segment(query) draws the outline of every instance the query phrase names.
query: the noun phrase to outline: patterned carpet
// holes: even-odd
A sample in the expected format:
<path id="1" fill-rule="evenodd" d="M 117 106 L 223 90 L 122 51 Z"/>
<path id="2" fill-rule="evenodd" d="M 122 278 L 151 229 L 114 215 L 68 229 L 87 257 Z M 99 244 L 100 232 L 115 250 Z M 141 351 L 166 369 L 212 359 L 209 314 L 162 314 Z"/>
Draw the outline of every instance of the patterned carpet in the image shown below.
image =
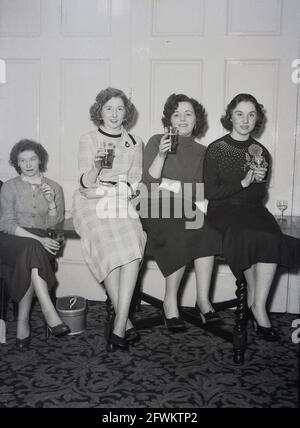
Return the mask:
<path id="1" fill-rule="evenodd" d="M 87 328 L 83 334 L 58 339 L 53 337 L 46 339 L 41 313 L 37 304 L 32 314 L 32 343 L 30 349 L 21 353 L 15 349 L 15 321 L 8 321 L 7 344 L 0 346 L 0 408 L 20 407 L 49 408 L 225 408 L 285 407 L 292 408 L 297 406 L 298 369 L 297 356 L 297 346 L 291 342 L 291 322 L 298 317 L 286 314 L 272 314 L 271 318 L 275 327 L 279 328 L 283 339 L 278 343 L 268 343 L 261 340 L 249 328 L 248 345 L 244 366 L 236 366 L 232 359 L 232 345 L 190 324 L 187 332 L 171 334 L 163 325 L 141 331 L 142 339 L 129 352 L 119 351 L 107 353 L 102 332 L 105 315 L 105 304 L 98 302 L 89 302 L 87 321 Z M 229 309 L 220 313 L 226 324 L 233 326 L 233 313 Z M 138 317 L 156 313 L 155 309 L 143 305 Z"/>

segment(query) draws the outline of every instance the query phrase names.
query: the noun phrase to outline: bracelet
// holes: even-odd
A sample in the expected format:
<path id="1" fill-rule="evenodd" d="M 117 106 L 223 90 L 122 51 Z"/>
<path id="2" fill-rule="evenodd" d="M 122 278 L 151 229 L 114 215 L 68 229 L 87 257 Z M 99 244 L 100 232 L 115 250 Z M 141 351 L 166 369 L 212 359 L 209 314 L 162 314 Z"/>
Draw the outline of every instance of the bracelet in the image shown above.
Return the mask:
<path id="1" fill-rule="evenodd" d="M 86 184 L 83 183 L 83 178 L 84 174 L 82 174 L 80 178 L 80 183 L 82 187 L 86 189 L 88 187 L 84 185 Z"/>
<path id="2" fill-rule="evenodd" d="M 49 208 L 49 211 L 56 210 L 57 208 L 57 206 L 53 206 L 55 207 Z"/>

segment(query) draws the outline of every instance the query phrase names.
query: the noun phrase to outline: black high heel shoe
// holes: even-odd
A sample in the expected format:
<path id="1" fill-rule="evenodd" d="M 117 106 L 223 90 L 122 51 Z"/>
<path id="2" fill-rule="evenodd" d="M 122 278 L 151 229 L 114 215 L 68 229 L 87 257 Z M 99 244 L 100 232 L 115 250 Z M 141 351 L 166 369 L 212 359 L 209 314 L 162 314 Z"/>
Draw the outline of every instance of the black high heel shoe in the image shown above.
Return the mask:
<path id="1" fill-rule="evenodd" d="M 28 348 L 31 342 L 31 331 L 30 334 L 26 337 L 23 339 L 16 338 L 16 348 L 20 351 L 22 351 Z"/>
<path id="2" fill-rule="evenodd" d="M 133 327 L 127 330 L 126 329 L 125 335 L 125 339 L 130 343 L 140 340 L 140 334 L 136 331 L 137 330 Z"/>
<path id="3" fill-rule="evenodd" d="M 46 325 L 47 337 L 51 336 L 49 335 L 51 334 L 55 336 L 56 337 L 62 337 L 70 333 L 71 331 L 69 327 L 66 324 L 62 323 L 55 326 L 51 327 L 48 325 Z"/>
<path id="4" fill-rule="evenodd" d="M 115 314 L 112 314 L 111 317 L 108 317 L 105 322 L 104 329 L 104 336 L 107 343 L 106 348 L 107 352 L 109 352 L 110 353 L 115 351 L 115 347 L 113 343 L 109 341 L 112 333 L 113 327 L 114 326 Z"/>
<path id="5" fill-rule="evenodd" d="M 113 333 L 111 333 L 108 343 L 113 344 L 114 346 L 123 350 L 128 350 L 128 343 L 126 339 L 117 335 Z"/>
<path id="6" fill-rule="evenodd" d="M 196 301 L 195 306 L 195 308 L 197 311 L 204 325 L 206 323 L 216 322 L 220 322 L 221 320 L 219 314 L 214 311 L 210 311 L 205 313 L 202 313 L 197 303 Z"/>
<path id="7" fill-rule="evenodd" d="M 264 327 L 259 325 L 256 320 L 253 313 L 251 308 L 249 308 L 248 311 L 248 316 L 252 325 L 254 331 L 265 340 L 268 341 L 274 342 L 279 340 L 280 339 L 279 335 L 276 330 L 272 327 Z"/>
<path id="8" fill-rule="evenodd" d="M 108 321 L 108 323 L 106 327 L 105 338 L 106 338 L 107 344 L 106 348 L 107 352 L 114 352 L 116 349 L 116 347 L 121 349 L 124 350 L 128 350 L 128 342 L 126 339 L 126 333 L 125 331 L 125 336 L 124 338 L 117 335 L 113 333 L 114 323 L 115 319 L 115 315 L 113 315 Z"/>
<path id="9" fill-rule="evenodd" d="M 179 317 L 177 317 L 167 318 L 164 311 L 164 309 L 162 306 L 162 315 L 164 320 L 165 326 L 169 329 L 167 330 L 173 331 L 173 332 L 186 330 L 186 326 L 183 320 Z"/>

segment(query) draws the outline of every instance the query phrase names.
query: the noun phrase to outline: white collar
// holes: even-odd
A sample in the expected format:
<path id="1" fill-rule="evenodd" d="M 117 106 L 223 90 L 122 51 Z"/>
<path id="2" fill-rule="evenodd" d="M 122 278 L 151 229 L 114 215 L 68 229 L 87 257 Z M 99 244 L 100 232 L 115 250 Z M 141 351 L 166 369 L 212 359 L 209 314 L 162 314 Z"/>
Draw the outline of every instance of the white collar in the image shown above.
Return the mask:
<path id="1" fill-rule="evenodd" d="M 41 174 L 39 176 L 31 177 L 26 176 L 21 174 L 21 177 L 22 181 L 27 182 L 33 185 L 40 185 L 42 182 L 43 178 L 43 174 L 39 173 Z"/>

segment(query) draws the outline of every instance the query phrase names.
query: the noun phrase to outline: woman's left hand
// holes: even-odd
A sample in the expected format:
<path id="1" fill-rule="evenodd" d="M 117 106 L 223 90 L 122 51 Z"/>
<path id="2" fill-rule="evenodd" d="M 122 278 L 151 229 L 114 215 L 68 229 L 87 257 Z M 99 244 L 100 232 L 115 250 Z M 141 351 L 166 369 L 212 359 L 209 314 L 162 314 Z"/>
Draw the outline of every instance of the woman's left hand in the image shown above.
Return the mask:
<path id="1" fill-rule="evenodd" d="M 115 185 L 116 191 L 116 195 L 117 195 L 129 198 L 131 197 L 133 192 L 132 191 L 130 187 L 128 186 L 126 182 L 120 182 L 122 181 L 118 182 L 116 186 Z"/>
<path id="2" fill-rule="evenodd" d="M 51 238 L 47 237 L 40 237 L 39 240 L 45 249 L 49 252 L 54 255 L 56 255 L 60 248 L 60 244 L 55 240 Z"/>
<path id="3" fill-rule="evenodd" d="M 43 183 L 40 188 L 41 191 L 43 195 L 47 201 L 49 203 L 53 202 L 55 198 L 55 193 L 53 189 L 49 184 L 45 183 Z"/>

